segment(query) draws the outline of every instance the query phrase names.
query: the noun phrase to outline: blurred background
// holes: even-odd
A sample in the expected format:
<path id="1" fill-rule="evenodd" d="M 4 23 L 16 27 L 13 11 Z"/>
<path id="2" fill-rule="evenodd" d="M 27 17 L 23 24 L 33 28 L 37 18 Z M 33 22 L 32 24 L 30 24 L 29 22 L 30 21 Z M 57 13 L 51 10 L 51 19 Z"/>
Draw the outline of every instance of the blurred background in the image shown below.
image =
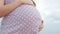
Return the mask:
<path id="1" fill-rule="evenodd" d="M 37 6 L 36 8 L 38 9 L 40 13 L 42 18 L 44 21 L 44 27 L 42 31 L 41 30 L 40 34 L 60 34 L 60 0 L 33 0 L 36 2 Z M 2 19 L 0 17 L 0 23 Z M 0 24 L 0 29 L 1 27 L 1 22 Z"/>
<path id="2" fill-rule="evenodd" d="M 37 8 L 41 14 L 42 18 L 44 21 L 44 27 L 45 25 L 44 29 L 39 33 L 42 34 L 60 34 L 60 0 L 35 0 L 36 4 L 37 4 Z"/>

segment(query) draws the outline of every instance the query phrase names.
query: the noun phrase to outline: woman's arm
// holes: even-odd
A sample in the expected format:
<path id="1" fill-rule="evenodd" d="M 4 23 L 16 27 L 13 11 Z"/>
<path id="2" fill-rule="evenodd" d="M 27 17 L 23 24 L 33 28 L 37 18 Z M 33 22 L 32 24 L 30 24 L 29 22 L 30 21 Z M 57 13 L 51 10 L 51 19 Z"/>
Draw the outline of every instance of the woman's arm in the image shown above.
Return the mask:
<path id="1" fill-rule="evenodd" d="M 22 0 L 17 0 L 14 2 L 7 5 L 4 5 L 4 0 L 0 0 L 0 5 L 1 3 L 0 10 L 0 17 L 4 17 L 5 16 L 18 6 L 19 6 L 23 3 L 33 4 L 33 3 L 27 0 L 26 1 Z"/>
<path id="2" fill-rule="evenodd" d="M 4 5 L 4 1 L 3 3 L 4 0 L 0 0 L 0 6 Z"/>
<path id="3" fill-rule="evenodd" d="M 0 0 L 0 13 L 1 15 L 1 10 L 4 4 L 4 0 Z"/>
<path id="4" fill-rule="evenodd" d="M 0 17 L 2 17 L 8 14 L 9 13 L 18 6 L 22 4 L 21 3 L 20 1 L 16 1 L 7 5 L 4 5 L 4 0 L 0 0 Z"/>

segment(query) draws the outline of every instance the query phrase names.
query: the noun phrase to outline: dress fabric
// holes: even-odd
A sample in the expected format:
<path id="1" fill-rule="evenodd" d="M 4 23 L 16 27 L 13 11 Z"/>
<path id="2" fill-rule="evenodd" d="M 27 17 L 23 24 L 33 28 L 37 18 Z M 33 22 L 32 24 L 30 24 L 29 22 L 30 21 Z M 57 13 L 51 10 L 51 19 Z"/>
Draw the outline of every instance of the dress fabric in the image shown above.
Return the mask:
<path id="1" fill-rule="evenodd" d="M 20 6 L 15 9 L 5 17 L 4 18 L 2 22 L 2 25 L 1 34 L 38 34 L 38 27 L 40 24 L 41 18 L 40 14 L 36 8 L 30 5 L 22 5 Z M 7 4 L 12 2 L 14 0 L 6 0 L 5 3 Z"/>

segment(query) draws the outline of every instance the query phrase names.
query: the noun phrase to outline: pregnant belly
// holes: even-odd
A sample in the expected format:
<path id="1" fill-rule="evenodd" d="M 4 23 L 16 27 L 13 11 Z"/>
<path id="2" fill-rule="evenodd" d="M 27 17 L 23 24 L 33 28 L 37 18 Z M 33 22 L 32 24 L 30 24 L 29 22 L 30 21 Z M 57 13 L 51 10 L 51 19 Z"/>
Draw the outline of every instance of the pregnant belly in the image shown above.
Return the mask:
<path id="1" fill-rule="evenodd" d="M 37 27 L 39 26 L 40 20 L 41 20 L 40 15 L 37 9 L 34 7 L 29 5 L 22 5 L 23 6 L 18 7 L 10 13 L 9 15 L 6 16 L 5 18 L 3 19 L 2 24 L 3 25 L 3 31 L 5 31 L 5 32 L 8 31 L 8 30 L 13 31 L 11 30 L 12 27 L 13 29 L 15 28 L 18 29 L 17 27 L 19 26 L 22 26 L 20 24 L 22 24 L 24 27 L 27 27 L 28 24 L 28 29 L 33 30 L 31 32 L 33 31 L 33 32 L 35 32 L 35 34 L 38 32 L 38 28 Z M 27 32 L 30 31 L 28 30 Z M 33 28 L 33 29 L 31 29 L 31 28 Z M 22 28 L 22 27 L 19 27 Z M 26 30 L 23 30 L 26 31 Z M 30 27 L 32 27 L 30 28 Z M 7 29 L 9 29 L 7 30 Z M 15 25 L 15 26 L 14 25 Z M 7 28 L 8 27 L 8 28 Z M 20 31 L 20 30 L 19 30 Z"/>
<path id="2" fill-rule="evenodd" d="M 3 21 L 2 21 L 3 23 L 8 23 L 9 24 L 9 22 L 14 22 L 14 20 L 19 22 L 21 19 L 22 21 L 25 20 L 26 18 L 27 20 L 30 19 L 30 22 L 32 19 L 33 21 L 35 20 L 35 22 L 39 22 L 35 24 L 38 25 L 38 23 L 40 23 L 41 17 L 37 9 L 34 7 L 29 5 L 23 5 L 19 7 L 12 11 L 9 15 L 6 16 L 6 17 L 4 17 Z M 22 20 L 22 19 L 24 19 Z"/>

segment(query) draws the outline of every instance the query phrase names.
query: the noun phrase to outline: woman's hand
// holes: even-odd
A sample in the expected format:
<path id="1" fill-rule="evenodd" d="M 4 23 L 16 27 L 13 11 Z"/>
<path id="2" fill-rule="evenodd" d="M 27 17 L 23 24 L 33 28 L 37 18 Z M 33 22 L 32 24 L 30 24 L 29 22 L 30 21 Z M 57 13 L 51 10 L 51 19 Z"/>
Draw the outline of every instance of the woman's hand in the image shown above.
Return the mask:
<path id="1" fill-rule="evenodd" d="M 34 3 L 30 0 L 19 0 L 23 3 L 33 4 Z"/>
<path id="2" fill-rule="evenodd" d="M 33 5 L 33 2 L 30 0 L 20 0 L 21 3 L 26 4 Z"/>
<path id="3" fill-rule="evenodd" d="M 21 4 L 26 4 L 34 6 L 33 2 L 30 0 L 15 0 L 15 1 L 20 3 Z"/>

